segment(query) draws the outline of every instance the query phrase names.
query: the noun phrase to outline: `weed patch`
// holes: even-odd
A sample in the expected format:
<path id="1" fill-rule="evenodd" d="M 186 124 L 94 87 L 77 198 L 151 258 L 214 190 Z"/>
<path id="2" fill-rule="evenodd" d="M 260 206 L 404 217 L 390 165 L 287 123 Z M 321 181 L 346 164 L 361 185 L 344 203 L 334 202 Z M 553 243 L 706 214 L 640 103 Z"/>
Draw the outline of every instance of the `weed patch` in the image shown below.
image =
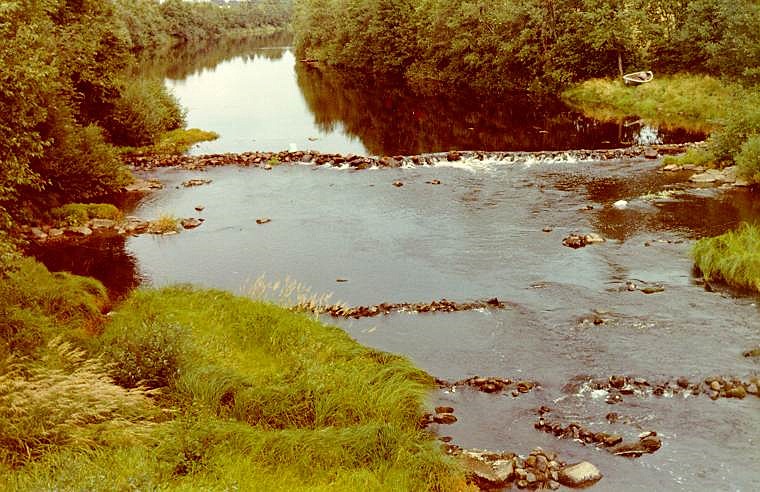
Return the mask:
<path id="1" fill-rule="evenodd" d="M 719 280 L 736 287 L 749 289 L 760 292 L 760 226 L 744 224 L 738 229 L 716 237 L 702 239 L 697 242 L 692 252 L 696 266 L 706 280 Z"/>

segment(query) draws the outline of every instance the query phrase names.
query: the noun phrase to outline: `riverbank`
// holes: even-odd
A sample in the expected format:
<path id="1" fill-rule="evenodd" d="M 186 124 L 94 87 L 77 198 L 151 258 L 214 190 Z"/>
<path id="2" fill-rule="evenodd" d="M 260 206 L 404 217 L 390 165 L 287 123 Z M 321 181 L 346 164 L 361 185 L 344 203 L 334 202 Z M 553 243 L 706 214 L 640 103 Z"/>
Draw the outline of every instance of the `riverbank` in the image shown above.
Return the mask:
<path id="1" fill-rule="evenodd" d="M 83 488 L 113 490 L 131 486 L 168 489 L 248 487 L 266 483 L 275 490 L 312 487 L 336 490 L 465 490 L 464 473 L 419 426 L 426 394 L 434 387 L 434 380 L 399 357 L 362 347 L 341 331 L 281 308 L 219 292 L 180 287 L 154 291 L 138 291 L 111 312 L 103 288 L 96 281 L 65 274 L 52 274 L 31 259 L 22 259 L 0 284 L 3 309 L 13 330 L 4 330 L 2 389 L 0 393 L 0 471 L 0 485 L 7 490 L 38 490 L 42 488 Z"/>

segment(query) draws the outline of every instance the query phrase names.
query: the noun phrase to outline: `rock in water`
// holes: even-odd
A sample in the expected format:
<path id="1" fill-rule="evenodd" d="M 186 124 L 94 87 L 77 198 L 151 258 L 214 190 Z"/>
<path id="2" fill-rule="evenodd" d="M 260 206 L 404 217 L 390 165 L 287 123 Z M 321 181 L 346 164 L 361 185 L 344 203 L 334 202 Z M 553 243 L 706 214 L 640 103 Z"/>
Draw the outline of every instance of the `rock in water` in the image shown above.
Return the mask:
<path id="1" fill-rule="evenodd" d="M 181 220 L 181 224 L 184 229 L 190 229 L 195 228 L 201 225 L 203 221 L 199 219 L 195 218 L 186 218 Z"/>
<path id="2" fill-rule="evenodd" d="M 568 487 L 572 487 L 576 488 L 585 487 L 593 484 L 600 480 L 603 476 L 596 466 L 586 461 L 567 466 L 560 470 L 558 478 L 559 483 Z"/>
<path id="3" fill-rule="evenodd" d="M 624 200 L 619 200 L 613 203 L 613 207 L 617 209 L 623 209 L 627 208 L 628 204 L 628 201 Z"/>

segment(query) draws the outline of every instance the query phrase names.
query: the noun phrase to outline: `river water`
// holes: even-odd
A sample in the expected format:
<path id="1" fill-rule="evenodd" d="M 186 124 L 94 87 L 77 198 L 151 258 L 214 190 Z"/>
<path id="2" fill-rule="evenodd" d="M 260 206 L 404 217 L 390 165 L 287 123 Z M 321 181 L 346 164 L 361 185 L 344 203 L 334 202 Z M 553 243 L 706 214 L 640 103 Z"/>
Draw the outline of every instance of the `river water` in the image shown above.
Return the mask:
<path id="1" fill-rule="evenodd" d="M 225 167 L 199 171 L 164 169 L 148 173 L 164 182 L 165 190 L 146 196 L 132 206 L 134 215 L 152 219 L 163 213 L 205 218 L 202 227 L 173 236 L 140 236 L 39 252 L 48 265 L 96 275 L 118 292 L 140 283 L 156 286 L 186 282 L 245 294 L 260 274 L 273 281 L 289 277 L 348 304 L 429 301 L 442 298 L 463 301 L 496 297 L 508 303 L 508 310 L 443 314 L 400 314 L 361 320 L 332 320 L 363 344 L 404 355 L 434 376 L 452 381 L 476 375 L 536 380 L 541 388 L 518 398 L 461 389 L 437 392 L 431 404 L 452 404 L 459 421 L 436 429 L 460 446 L 507 450 L 525 454 L 536 446 L 559 452 L 563 461 L 593 461 L 606 476 L 593 490 L 760 490 L 760 399 L 711 401 L 707 396 L 629 396 L 617 405 L 606 404 L 603 393 L 585 391 L 576 381 L 619 374 L 659 381 L 684 376 L 695 383 L 711 375 L 749 377 L 758 374 L 758 361 L 741 355 L 760 341 L 757 298 L 745 293 L 707 292 L 692 274 L 689 250 L 695 238 L 724 232 L 742 222 L 760 219 L 760 199 L 750 191 L 689 186 L 688 174 L 659 172 L 659 160 L 587 161 L 527 159 L 509 163 L 488 159 L 481 161 L 442 162 L 430 167 L 353 171 L 304 165 L 278 166 L 272 169 Z M 462 96 L 439 98 L 416 96 L 401 88 L 378 87 L 299 65 L 282 38 L 231 54 L 208 58 L 217 62 L 166 81 L 188 110 L 189 125 L 218 131 L 222 138 L 192 150 L 199 153 L 297 148 L 347 153 L 389 155 L 461 149 L 520 150 L 618 147 L 629 142 L 677 142 L 694 137 L 681 130 L 663 131 L 645 126 L 593 122 L 558 105 L 519 100 L 486 101 Z M 536 410 L 541 404 L 554 409 L 550 416 L 633 439 L 642 431 L 656 430 L 664 445 L 657 453 L 631 460 L 535 430 Z M 562 238 L 573 232 L 597 232 L 608 241 L 576 250 L 562 246 Z M 209 185 L 183 189 L 181 181 L 198 177 L 213 180 Z M 647 295 L 626 286 L 662 285 L 664 292 Z M 622 421 L 609 425 L 604 415 L 614 410 Z M 622 210 L 611 205 L 622 198 L 630 203 Z M 256 218 L 271 218 L 269 224 L 257 225 Z"/>

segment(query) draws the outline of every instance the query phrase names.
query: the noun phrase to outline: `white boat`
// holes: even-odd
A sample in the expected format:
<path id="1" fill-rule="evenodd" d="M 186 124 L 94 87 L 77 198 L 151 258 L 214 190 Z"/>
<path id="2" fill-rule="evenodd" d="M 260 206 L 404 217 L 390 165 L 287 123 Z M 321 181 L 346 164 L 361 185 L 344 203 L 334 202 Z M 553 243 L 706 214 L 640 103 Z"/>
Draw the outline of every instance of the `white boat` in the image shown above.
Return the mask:
<path id="1" fill-rule="evenodd" d="M 654 76 L 652 71 L 640 71 L 623 75 L 623 79 L 626 84 L 641 84 L 649 82 L 653 80 Z"/>

